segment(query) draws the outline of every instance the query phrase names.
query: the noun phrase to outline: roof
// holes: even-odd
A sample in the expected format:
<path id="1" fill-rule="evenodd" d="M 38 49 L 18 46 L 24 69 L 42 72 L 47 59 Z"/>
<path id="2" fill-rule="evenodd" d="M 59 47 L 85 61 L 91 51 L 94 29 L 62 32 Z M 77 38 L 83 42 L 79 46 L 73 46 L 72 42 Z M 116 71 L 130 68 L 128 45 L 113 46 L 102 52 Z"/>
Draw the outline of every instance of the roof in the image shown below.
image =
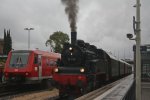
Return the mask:
<path id="1" fill-rule="evenodd" d="M 110 57 L 109 58 L 116 60 L 119 60 L 117 58 L 110 53 L 107 52 L 106 54 Z"/>
<path id="2" fill-rule="evenodd" d="M 58 53 L 51 52 L 39 50 L 14 50 L 10 52 L 17 53 L 17 52 L 26 53 L 33 52 L 37 54 L 41 54 L 43 56 L 48 56 L 60 58 L 62 56 Z"/>
<path id="3" fill-rule="evenodd" d="M 61 54 L 52 52 L 44 51 L 38 50 L 34 50 L 32 51 L 38 54 L 43 54 L 41 55 L 46 56 L 57 57 L 60 58 L 61 56 Z"/>
<path id="4" fill-rule="evenodd" d="M 119 61 L 123 63 L 125 63 L 127 62 L 121 59 Z"/>

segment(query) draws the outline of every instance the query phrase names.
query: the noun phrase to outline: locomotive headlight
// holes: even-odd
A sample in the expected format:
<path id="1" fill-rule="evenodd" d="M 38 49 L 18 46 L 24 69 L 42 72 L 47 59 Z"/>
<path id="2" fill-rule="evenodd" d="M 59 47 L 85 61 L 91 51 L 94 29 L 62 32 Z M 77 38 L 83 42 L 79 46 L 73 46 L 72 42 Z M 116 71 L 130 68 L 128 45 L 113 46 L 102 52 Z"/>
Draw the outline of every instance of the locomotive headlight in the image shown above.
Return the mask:
<path id="1" fill-rule="evenodd" d="M 57 67 L 56 69 L 55 67 L 54 72 L 58 72 L 59 71 Z"/>
<path id="2" fill-rule="evenodd" d="M 80 71 L 82 73 L 85 71 L 84 68 L 81 68 Z"/>
<path id="3" fill-rule="evenodd" d="M 69 50 L 72 51 L 72 47 L 70 47 Z"/>

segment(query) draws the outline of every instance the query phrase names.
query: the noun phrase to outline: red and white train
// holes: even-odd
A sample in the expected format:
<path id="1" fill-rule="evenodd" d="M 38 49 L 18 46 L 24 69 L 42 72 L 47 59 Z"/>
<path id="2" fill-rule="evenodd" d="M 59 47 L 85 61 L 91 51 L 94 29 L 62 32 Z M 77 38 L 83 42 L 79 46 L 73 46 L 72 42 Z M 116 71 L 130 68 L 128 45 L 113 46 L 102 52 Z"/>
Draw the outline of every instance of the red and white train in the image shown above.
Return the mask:
<path id="1" fill-rule="evenodd" d="M 27 84 L 38 83 L 47 80 L 52 79 L 54 67 L 55 68 L 57 67 L 56 63 L 57 59 L 60 59 L 61 55 L 59 53 L 49 52 L 37 50 L 14 50 L 9 52 L 7 60 L 5 65 L 4 72 L 6 80 L 6 82 L 11 83 L 22 83 Z"/>

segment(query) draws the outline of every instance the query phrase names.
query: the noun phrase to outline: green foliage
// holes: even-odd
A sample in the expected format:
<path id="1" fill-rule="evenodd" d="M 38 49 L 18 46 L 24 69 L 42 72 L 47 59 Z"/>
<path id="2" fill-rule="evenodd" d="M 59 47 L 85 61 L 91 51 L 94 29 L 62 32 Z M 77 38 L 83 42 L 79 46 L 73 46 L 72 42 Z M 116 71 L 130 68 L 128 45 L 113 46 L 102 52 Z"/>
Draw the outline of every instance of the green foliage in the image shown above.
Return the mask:
<path id="1" fill-rule="evenodd" d="M 60 31 L 56 31 L 58 32 L 55 32 L 51 35 L 50 36 L 48 40 L 46 42 L 46 46 L 50 45 L 53 49 L 55 52 L 59 52 L 59 54 L 62 50 L 63 46 L 64 43 L 68 43 L 69 41 L 69 36 L 67 34 Z"/>
<path id="2" fill-rule="evenodd" d="M 6 30 L 4 28 L 4 43 L 3 50 L 3 54 L 6 54 Z"/>
<path id="3" fill-rule="evenodd" d="M 12 48 L 12 40 L 10 35 L 10 31 L 11 30 L 7 31 L 7 42 L 8 40 L 7 49 L 7 55 L 9 52 Z"/>
<path id="4" fill-rule="evenodd" d="M 4 28 L 4 41 L 3 54 L 6 54 L 7 55 L 12 48 L 12 40 L 10 34 L 10 30 L 7 30 L 7 33 L 5 29 Z"/>
<path id="5" fill-rule="evenodd" d="M 6 59 L 8 58 L 4 57 L 0 57 L 0 69 L 3 69 L 5 65 Z"/>

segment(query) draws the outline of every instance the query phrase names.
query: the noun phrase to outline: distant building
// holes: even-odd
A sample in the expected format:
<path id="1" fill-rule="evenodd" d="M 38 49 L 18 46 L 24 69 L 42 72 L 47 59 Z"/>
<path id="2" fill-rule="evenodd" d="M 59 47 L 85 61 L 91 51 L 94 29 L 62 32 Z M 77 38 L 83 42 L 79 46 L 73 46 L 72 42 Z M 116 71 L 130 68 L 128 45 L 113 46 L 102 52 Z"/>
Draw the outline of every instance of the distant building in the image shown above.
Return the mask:
<path id="1" fill-rule="evenodd" d="M 149 80 L 150 82 L 150 44 L 145 44 L 147 45 L 141 45 L 141 76 L 142 80 Z M 136 60 L 136 47 L 134 44 L 133 48 L 134 54 L 134 63 Z"/>
<path id="2" fill-rule="evenodd" d="M 4 43 L 4 39 L 0 39 L 0 55 L 3 54 L 3 49 Z"/>
<path id="3" fill-rule="evenodd" d="M 131 66 L 132 64 L 132 70 L 134 73 L 134 61 L 131 59 L 120 59 L 130 64 Z"/>
<path id="4" fill-rule="evenodd" d="M 130 59 L 121 59 L 128 63 L 132 65 L 134 64 L 134 61 Z"/>

